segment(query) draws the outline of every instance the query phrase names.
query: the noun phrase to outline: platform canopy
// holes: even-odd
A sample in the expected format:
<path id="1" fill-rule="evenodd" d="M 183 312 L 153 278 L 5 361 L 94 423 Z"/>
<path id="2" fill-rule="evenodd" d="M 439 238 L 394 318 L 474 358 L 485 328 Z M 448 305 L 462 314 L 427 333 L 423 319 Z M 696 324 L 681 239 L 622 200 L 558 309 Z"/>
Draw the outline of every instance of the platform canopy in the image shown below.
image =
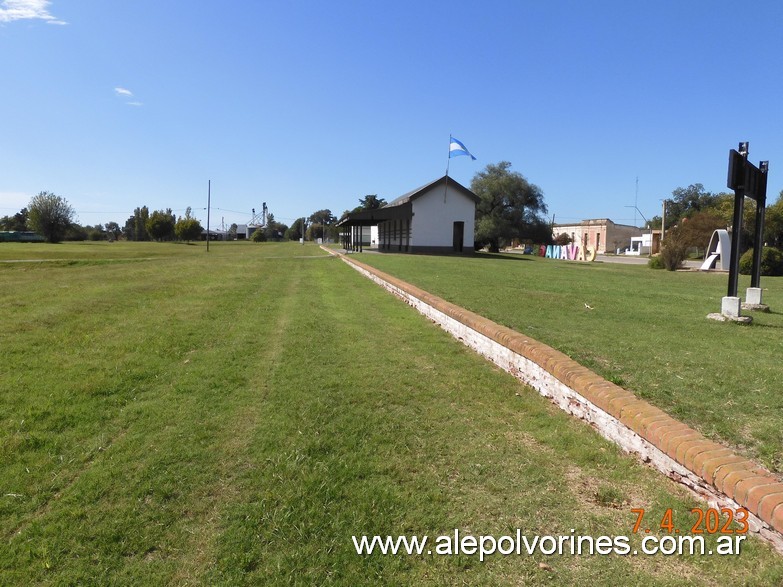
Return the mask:
<path id="1" fill-rule="evenodd" d="M 389 205 L 381 208 L 364 210 L 348 214 L 345 218 L 338 222 L 337 226 L 343 227 L 362 226 L 375 226 L 384 221 L 391 220 L 410 218 L 412 214 L 412 203 L 409 201 L 403 204 Z"/>

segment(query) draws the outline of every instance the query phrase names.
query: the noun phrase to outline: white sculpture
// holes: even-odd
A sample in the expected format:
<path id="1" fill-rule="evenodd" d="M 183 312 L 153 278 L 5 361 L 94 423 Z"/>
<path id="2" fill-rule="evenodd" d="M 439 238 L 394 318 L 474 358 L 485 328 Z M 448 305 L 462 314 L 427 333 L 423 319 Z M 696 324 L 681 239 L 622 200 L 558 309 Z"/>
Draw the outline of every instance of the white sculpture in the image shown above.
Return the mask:
<path id="1" fill-rule="evenodd" d="M 728 271 L 731 257 L 731 237 L 727 230 L 721 229 L 713 231 L 705 256 L 705 260 L 700 269 L 704 271 L 714 269 L 717 261 L 717 269 L 724 271 Z"/>

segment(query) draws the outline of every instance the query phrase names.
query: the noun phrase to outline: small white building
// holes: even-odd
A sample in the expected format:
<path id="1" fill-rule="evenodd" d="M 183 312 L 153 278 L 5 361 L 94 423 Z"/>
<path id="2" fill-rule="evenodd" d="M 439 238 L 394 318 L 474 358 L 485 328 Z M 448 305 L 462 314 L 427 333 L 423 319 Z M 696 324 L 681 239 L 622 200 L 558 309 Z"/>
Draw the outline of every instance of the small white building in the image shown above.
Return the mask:
<path id="1" fill-rule="evenodd" d="M 631 244 L 630 248 L 625 250 L 625 255 L 644 255 L 657 254 L 660 250 L 660 230 L 655 230 L 651 231 L 647 231 L 640 236 L 631 238 Z"/>
<path id="2" fill-rule="evenodd" d="M 472 252 L 474 248 L 475 212 L 479 197 L 447 175 L 398 197 L 382 208 L 351 213 L 337 225 L 343 229 L 343 242 L 348 250 L 362 250 L 364 244 L 362 236 L 367 226 L 377 226 L 378 232 L 376 246 L 380 251 L 401 252 Z"/>
<path id="3" fill-rule="evenodd" d="M 649 255 L 651 244 L 650 234 L 648 233 L 641 236 L 631 238 L 631 247 L 625 251 L 625 255 L 633 255 L 637 256 L 644 255 Z"/>

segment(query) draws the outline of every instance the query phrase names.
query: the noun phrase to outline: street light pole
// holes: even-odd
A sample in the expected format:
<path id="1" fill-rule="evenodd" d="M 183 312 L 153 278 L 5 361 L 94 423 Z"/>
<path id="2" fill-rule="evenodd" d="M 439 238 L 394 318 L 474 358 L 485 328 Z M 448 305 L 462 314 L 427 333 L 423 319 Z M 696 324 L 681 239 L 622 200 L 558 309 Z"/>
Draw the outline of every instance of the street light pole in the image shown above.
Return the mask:
<path id="1" fill-rule="evenodd" d="M 662 245 L 663 241 L 665 233 L 665 228 L 666 208 L 667 200 L 663 198 L 662 203 L 663 203 L 662 210 L 662 218 L 661 239 L 661 243 Z"/>

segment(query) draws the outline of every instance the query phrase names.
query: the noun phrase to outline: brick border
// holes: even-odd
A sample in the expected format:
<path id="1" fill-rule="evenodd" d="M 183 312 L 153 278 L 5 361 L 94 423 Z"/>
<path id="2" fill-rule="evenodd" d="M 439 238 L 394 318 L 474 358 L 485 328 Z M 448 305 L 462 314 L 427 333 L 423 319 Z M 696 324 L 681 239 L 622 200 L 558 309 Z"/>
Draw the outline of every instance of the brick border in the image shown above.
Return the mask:
<path id="1" fill-rule="evenodd" d="M 713 507 L 747 508 L 750 513 L 750 528 L 783 554 L 783 481 L 758 464 L 713 441 L 626 390 L 604 379 L 555 349 L 440 298 L 384 272 L 326 247 L 322 248 L 411 305 L 451 334 L 567 411 L 591 424 L 605 437 L 685 486 Z"/>

